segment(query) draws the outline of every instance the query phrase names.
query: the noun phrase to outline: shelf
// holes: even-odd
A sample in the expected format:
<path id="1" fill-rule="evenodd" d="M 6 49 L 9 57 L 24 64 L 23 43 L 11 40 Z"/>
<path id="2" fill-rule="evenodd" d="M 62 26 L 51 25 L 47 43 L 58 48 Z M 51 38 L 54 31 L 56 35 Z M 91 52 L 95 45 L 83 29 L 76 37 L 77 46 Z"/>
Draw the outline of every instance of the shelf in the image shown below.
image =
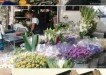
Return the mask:
<path id="1" fill-rule="evenodd" d="M 15 12 L 19 11 L 19 12 L 23 10 L 29 10 L 27 9 L 16 9 Z"/>
<path id="2" fill-rule="evenodd" d="M 17 18 L 27 18 L 25 17 L 14 17 Z"/>

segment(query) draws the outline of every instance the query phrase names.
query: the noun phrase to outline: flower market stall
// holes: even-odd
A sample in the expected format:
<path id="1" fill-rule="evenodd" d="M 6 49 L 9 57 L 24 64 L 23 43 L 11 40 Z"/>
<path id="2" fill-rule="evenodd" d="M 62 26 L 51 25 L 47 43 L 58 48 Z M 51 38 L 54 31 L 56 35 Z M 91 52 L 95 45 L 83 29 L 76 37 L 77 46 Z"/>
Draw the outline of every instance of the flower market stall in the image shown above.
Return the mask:
<path id="1" fill-rule="evenodd" d="M 39 12 L 41 12 L 38 14 L 42 15 L 41 13 L 44 12 L 42 13 L 46 12 L 45 14 L 48 14 L 49 11 L 49 14 L 50 20 L 41 23 L 41 24 L 45 25 L 45 22 L 48 22 L 48 27 L 44 29 L 42 34 L 38 33 L 34 33 L 31 31 L 27 31 L 19 32 L 12 36 L 12 38 L 16 36 L 19 40 L 19 36 L 22 41 L 21 43 L 17 45 L 16 43 L 14 46 L 14 42 L 10 42 L 13 46 L 13 50 L 12 50 L 8 53 L 5 55 L 3 55 L 3 63 L 6 64 L 6 63 L 13 66 L 15 68 L 70 68 L 75 67 L 73 68 L 90 67 L 100 67 L 100 64 L 102 67 L 106 67 L 105 60 L 106 54 L 104 46 L 104 41 L 102 41 L 98 38 L 93 36 L 93 34 L 95 31 L 97 26 L 97 22 L 98 22 L 96 18 L 97 17 L 97 13 L 92 7 L 82 6 L 79 11 L 81 15 L 81 17 L 80 21 L 77 22 L 79 23 L 74 23 L 74 21 L 60 22 L 54 25 L 53 20 L 54 13 L 58 11 L 53 9 L 57 7 L 38 7 L 34 6 L 36 7 L 32 7 L 33 10 Z M 28 25 L 30 20 L 25 18 L 27 17 L 23 17 L 26 19 L 20 19 L 18 15 L 19 20 L 18 18 L 15 22 L 19 21 L 24 23 L 22 23 L 23 24 L 25 23 L 23 21 L 29 20 L 27 22 Z M 19 26 L 21 23 L 18 23 L 19 24 L 15 24 L 14 27 Z M 69 16 L 65 16 L 64 19 L 67 20 Z M 40 9 L 39 11 L 33 9 L 41 8 Z M 103 61 L 101 63 L 100 61 L 101 57 Z M 29 16 L 30 12 L 26 15 Z M 40 23 L 42 20 L 43 19 L 40 19 Z M 19 9 L 20 7 L 15 7 Z M 15 18 L 17 18 L 18 17 L 16 15 Z M 21 25 L 22 28 L 24 26 L 22 25 Z M 48 10 L 52 10 L 51 12 Z M 13 29 L 17 29 L 19 28 L 15 28 Z M 47 20 L 47 16 L 45 15 L 46 17 Z M 23 7 L 26 8 L 28 7 Z M 29 6 L 28 9 L 30 8 Z M 45 18 L 44 16 L 44 18 L 43 21 Z M 19 42 L 18 39 L 17 41 Z M 22 16 L 20 17 L 22 18 Z M 14 40 L 13 38 L 12 40 Z M 26 27 L 27 29 L 27 26 Z"/>
<path id="2" fill-rule="evenodd" d="M 45 31 L 45 35 L 43 39 L 39 38 L 42 37 L 37 35 L 30 36 L 31 39 L 29 40 L 26 33 L 23 37 L 25 43 L 23 49 L 19 49 L 19 51 L 12 57 L 11 62 L 14 66 L 14 67 L 19 68 L 68 68 L 75 67 L 75 64 L 79 65 L 82 64 L 89 64 L 89 62 L 96 58 L 99 58 L 103 52 L 103 48 L 98 40 L 99 39 L 89 39 L 87 38 L 83 39 L 79 39 L 75 37 L 70 35 L 67 36 L 61 33 L 61 31 L 59 34 L 58 30 L 56 30 L 58 28 L 53 29 L 48 29 Z M 64 27 L 60 28 L 64 30 Z M 32 41 L 36 40 L 35 41 L 35 42 Z M 85 66 L 88 67 L 90 66 Z M 21 55 L 20 53 L 21 51 Z M 81 67 L 80 65 L 79 67 Z"/>
<path id="3" fill-rule="evenodd" d="M 47 7 L 43 6 L 39 7 L 40 6 L 29 6 L 31 7 L 27 6 L 1 6 L 1 10 L 0 8 L 1 13 L 0 13 L 2 24 L 0 24 L 4 27 L 1 29 L 5 30 L 2 32 L 4 33 L 2 37 L 3 44 L 3 48 L 5 48 L 1 51 L 0 49 L 0 65 L 14 65 L 12 64 L 11 64 L 8 62 L 9 60 L 12 56 L 12 55 L 16 55 L 18 51 L 18 53 L 21 53 L 21 50 L 24 51 L 23 48 L 24 41 L 26 41 L 26 39 L 24 38 L 28 37 L 29 40 L 31 34 L 32 36 L 32 33 L 28 31 L 28 29 L 27 26 L 24 25 L 27 25 L 26 20 L 26 18 L 24 14 L 22 14 L 30 9 L 31 13 L 33 9 L 34 13 L 35 12 L 39 13 L 38 16 L 40 15 L 39 19 L 40 21 L 40 25 L 46 26 L 42 28 L 40 28 L 40 29 L 43 34 L 43 30 L 52 26 L 51 24 L 55 23 L 54 22 L 53 17 L 54 19 L 54 12 L 55 14 L 55 18 L 57 15 L 57 7 L 55 6 L 51 7 L 53 6 L 45 6 Z M 23 35 L 26 31 L 26 33 L 28 32 L 28 36 L 23 36 Z M 32 49 L 30 45 L 30 48 L 26 49 L 29 51 L 33 50 Z M 48 23 L 44 24 L 47 20 Z M 42 36 L 41 32 L 40 35 L 41 36 Z M 32 37 L 34 38 L 37 36 Z M 56 21 L 55 24 L 57 24 Z M 43 26 L 38 26 L 41 27 Z M 30 22 L 29 20 L 28 22 Z M 0 46 L 1 48 L 1 44 Z M 15 50 L 16 52 L 14 52 Z"/>

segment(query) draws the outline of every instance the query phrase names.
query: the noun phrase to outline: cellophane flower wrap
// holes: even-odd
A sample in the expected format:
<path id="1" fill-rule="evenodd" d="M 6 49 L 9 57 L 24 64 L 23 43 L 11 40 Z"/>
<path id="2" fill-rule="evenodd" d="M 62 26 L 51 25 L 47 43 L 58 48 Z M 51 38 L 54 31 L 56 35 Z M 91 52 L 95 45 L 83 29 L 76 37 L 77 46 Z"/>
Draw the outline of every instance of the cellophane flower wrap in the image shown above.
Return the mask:
<path id="1" fill-rule="evenodd" d="M 71 44 L 72 45 L 77 43 L 77 41 L 75 37 L 73 36 L 65 36 L 65 40 L 66 42 Z"/>
<path id="2" fill-rule="evenodd" d="M 68 43 L 64 42 L 66 43 L 59 43 L 55 45 L 46 45 L 46 47 L 43 53 L 44 53 L 44 55 L 50 58 L 60 58 L 64 57 L 66 52 L 71 49 L 71 47 L 72 45 Z"/>
<path id="3" fill-rule="evenodd" d="M 101 42 L 99 42 L 95 39 L 90 40 L 92 39 L 84 39 L 80 41 L 79 40 L 78 45 L 80 45 L 84 47 L 88 47 L 86 48 L 90 50 L 92 55 L 100 53 L 103 51 L 102 47 L 100 43 Z"/>
<path id="4" fill-rule="evenodd" d="M 58 49 L 59 54 L 57 54 L 57 57 L 65 57 L 66 56 L 66 52 L 71 49 L 71 46 L 73 46 L 69 43 L 65 43 L 67 42 L 63 43 L 58 43 L 56 46 L 57 51 Z"/>

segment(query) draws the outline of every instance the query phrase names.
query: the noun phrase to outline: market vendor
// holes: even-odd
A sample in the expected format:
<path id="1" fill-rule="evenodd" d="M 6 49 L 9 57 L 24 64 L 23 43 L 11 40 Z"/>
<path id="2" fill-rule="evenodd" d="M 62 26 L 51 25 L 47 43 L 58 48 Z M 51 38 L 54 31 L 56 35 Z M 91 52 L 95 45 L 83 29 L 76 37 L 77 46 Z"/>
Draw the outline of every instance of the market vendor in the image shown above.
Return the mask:
<path id="1" fill-rule="evenodd" d="M 26 19 L 26 23 L 29 28 L 30 32 L 33 32 L 35 34 L 39 34 L 39 19 L 37 18 L 37 14 L 35 12 L 31 11 L 27 11 L 25 14 Z"/>

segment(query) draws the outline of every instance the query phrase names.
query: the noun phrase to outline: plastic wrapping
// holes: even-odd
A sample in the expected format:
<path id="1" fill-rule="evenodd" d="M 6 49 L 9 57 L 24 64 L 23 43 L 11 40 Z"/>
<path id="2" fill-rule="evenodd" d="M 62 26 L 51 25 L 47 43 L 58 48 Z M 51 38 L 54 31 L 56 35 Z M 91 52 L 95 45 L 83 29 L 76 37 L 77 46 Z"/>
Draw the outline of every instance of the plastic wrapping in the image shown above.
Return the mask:
<path id="1" fill-rule="evenodd" d="M 53 58 L 58 59 L 64 58 L 70 60 L 68 59 L 79 60 L 80 58 L 81 61 L 85 61 L 90 58 L 92 58 L 93 55 L 100 54 L 103 50 L 103 49 L 100 42 L 99 43 L 98 39 L 87 39 L 89 38 L 83 39 L 77 42 L 78 41 L 74 38 L 69 37 L 69 38 L 66 39 L 67 41 L 63 43 L 59 43 L 55 45 L 46 44 L 42 44 L 38 46 L 40 47 L 37 49 L 39 53 L 43 54 L 44 55 L 49 58 Z"/>
<path id="2" fill-rule="evenodd" d="M 51 57 L 52 58 L 56 58 L 54 57 L 59 58 L 61 58 L 65 56 L 65 52 L 66 52 L 70 49 L 72 45 L 68 43 L 59 43 L 55 45 L 45 44 L 40 44 L 42 45 L 39 44 L 37 48 L 38 53 L 41 54 L 42 54 L 50 58 Z"/>
<path id="3" fill-rule="evenodd" d="M 77 43 L 77 41 L 75 37 L 73 36 L 65 36 L 65 41 L 71 44 L 72 45 Z"/>
<path id="4" fill-rule="evenodd" d="M 37 50 L 38 54 L 43 55 L 45 55 L 47 57 L 53 58 L 57 56 L 58 52 L 57 48 L 56 50 L 56 45 L 44 44 L 38 44 Z"/>
<path id="5" fill-rule="evenodd" d="M 78 45 L 85 47 L 87 47 L 87 49 L 91 51 L 92 55 L 99 53 L 103 51 L 103 49 L 100 42 L 99 43 L 98 39 L 84 39 L 80 41 L 79 40 Z"/>
<path id="6" fill-rule="evenodd" d="M 8 53 L 3 54 L 5 53 L 1 54 L 0 55 L 0 65 L 5 65 L 3 64 L 8 65 L 10 65 L 9 60 L 13 54 L 13 52 L 10 52 Z"/>

